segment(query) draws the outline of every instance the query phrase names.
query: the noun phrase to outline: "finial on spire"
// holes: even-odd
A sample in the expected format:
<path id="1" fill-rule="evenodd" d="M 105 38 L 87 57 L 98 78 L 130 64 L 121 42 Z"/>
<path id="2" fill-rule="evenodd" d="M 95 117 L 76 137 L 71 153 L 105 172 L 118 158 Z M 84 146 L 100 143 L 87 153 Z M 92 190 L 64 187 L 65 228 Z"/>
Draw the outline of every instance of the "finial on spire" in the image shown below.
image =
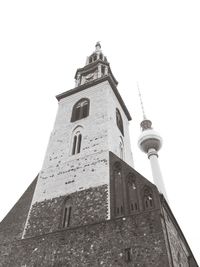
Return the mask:
<path id="1" fill-rule="evenodd" d="M 95 46 L 96 47 L 96 51 L 99 51 L 101 48 L 100 41 L 98 41 Z"/>
<path id="2" fill-rule="evenodd" d="M 141 94 L 139 86 L 139 83 L 137 82 L 138 93 L 139 95 L 141 107 L 143 115 L 143 119 L 146 120 L 146 115 L 145 115 L 143 103 Z"/>

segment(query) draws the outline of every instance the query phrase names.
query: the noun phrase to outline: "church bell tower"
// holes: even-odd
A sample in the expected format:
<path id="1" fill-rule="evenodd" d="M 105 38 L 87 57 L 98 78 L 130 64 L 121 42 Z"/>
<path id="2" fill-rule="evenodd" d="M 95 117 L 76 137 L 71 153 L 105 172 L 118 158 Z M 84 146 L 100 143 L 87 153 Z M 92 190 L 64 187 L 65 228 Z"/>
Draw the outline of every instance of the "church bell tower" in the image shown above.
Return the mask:
<path id="1" fill-rule="evenodd" d="M 42 168 L 35 180 L 0 224 L 0 266 L 16 267 L 51 266 L 90 267 L 107 266 L 160 267 L 194 267 L 198 266 L 188 244 L 165 198 L 163 191 L 140 174 L 134 168 L 130 143 L 129 128 L 130 115 L 117 89 L 117 81 L 112 73 L 109 63 L 98 42 L 93 53 L 87 59 L 84 67 L 77 69 L 75 76 L 75 87 L 56 96 L 58 103 L 58 111 L 47 149 Z M 150 126 L 141 136 L 140 145 L 147 154 L 154 143 L 158 141 L 157 135 L 152 142 L 152 135 L 153 131 Z"/>
<path id="2" fill-rule="evenodd" d="M 42 168 L 37 183 L 23 236 L 25 238 L 40 233 L 45 233 L 53 231 L 57 228 L 59 223 L 61 228 L 66 224 L 75 226 L 92 223 L 103 220 L 110 219 L 110 193 L 109 152 L 113 153 L 131 166 L 133 165 L 128 126 L 128 122 L 131 118 L 125 105 L 116 88 L 117 82 L 112 73 L 108 62 L 101 50 L 101 46 L 97 42 L 96 49 L 88 59 L 85 66 L 77 70 L 75 77 L 76 88 L 56 96 L 59 106 L 54 128 L 52 132 Z M 59 214 L 55 215 L 59 203 L 65 202 L 66 208 L 63 215 L 63 221 L 59 222 L 60 218 Z M 45 214 L 45 218 L 48 218 L 48 224 L 41 222 L 41 214 Z M 47 207 L 48 205 L 48 215 L 46 215 Z"/>

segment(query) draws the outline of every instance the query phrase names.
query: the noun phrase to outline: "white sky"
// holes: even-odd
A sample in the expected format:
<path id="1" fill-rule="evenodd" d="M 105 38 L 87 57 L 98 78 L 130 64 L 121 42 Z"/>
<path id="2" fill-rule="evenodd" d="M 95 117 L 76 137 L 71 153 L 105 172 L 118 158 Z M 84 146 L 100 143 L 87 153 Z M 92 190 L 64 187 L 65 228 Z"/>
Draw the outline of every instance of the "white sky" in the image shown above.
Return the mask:
<path id="1" fill-rule="evenodd" d="M 137 141 L 139 134 L 139 124 L 142 118 L 137 91 L 136 82 L 139 81 L 147 116 L 152 120 L 154 129 L 160 133 L 164 140 L 164 145 L 160 152 L 160 163 L 171 208 L 197 260 L 200 261 L 200 251 L 199 247 L 200 233 L 199 197 L 200 175 L 199 171 L 200 129 L 199 115 L 200 111 L 199 97 L 200 85 L 199 73 L 200 63 L 200 30 L 199 1 L 153 0 L 96 1 L 92 0 L 50 1 L 37 0 L 31 1 L 10 1 L 2 0 L 0 4 L 0 109 L 0 145 L 1 149 L 0 158 L 1 165 L 0 190 L 0 221 L 4 217 L 41 169 L 42 164 L 50 134 L 52 129 L 57 109 L 57 101 L 54 96 L 74 87 L 74 75 L 77 68 L 84 66 L 86 57 L 93 52 L 96 41 L 101 41 L 103 51 L 111 65 L 112 71 L 119 83 L 118 88 L 133 118 L 130 124 L 131 140 L 135 166 L 136 170 L 151 180 L 151 171 L 147 157 L 137 148 Z"/>

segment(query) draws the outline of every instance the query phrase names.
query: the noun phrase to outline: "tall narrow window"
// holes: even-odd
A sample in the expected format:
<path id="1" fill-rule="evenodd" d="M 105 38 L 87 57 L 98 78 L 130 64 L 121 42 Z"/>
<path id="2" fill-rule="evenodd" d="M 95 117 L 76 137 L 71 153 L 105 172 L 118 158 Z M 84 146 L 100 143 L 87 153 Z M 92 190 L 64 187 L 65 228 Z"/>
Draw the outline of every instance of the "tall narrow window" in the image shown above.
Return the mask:
<path id="1" fill-rule="evenodd" d="M 126 248 L 124 252 L 124 257 L 125 255 L 124 259 L 125 257 L 125 262 L 127 262 L 127 263 L 131 261 L 132 260 L 131 257 L 131 248 Z"/>
<path id="2" fill-rule="evenodd" d="M 89 114 L 89 99 L 85 99 L 85 98 L 80 100 L 74 105 L 72 113 L 71 122 L 73 122 L 79 120 L 88 116 Z"/>
<path id="3" fill-rule="evenodd" d="M 124 203 L 123 186 L 122 171 L 121 166 L 122 165 L 118 162 L 114 164 L 114 174 L 113 172 L 114 178 L 114 216 L 117 217 L 123 216 L 125 214 Z"/>
<path id="4" fill-rule="evenodd" d="M 74 155 L 80 153 L 81 149 L 81 146 L 82 136 L 80 132 L 78 132 L 78 134 L 77 132 L 75 136 L 74 134 L 73 142 L 72 151 L 72 155 Z"/>
<path id="5" fill-rule="evenodd" d="M 73 141 L 72 155 L 74 155 L 76 153 L 77 139 L 77 135 L 75 135 Z"/>
<path id="6" fill-rule="evenodd" d="M 153 193 L 151 188 L 149 187 L 145 187 L 143 191 L 143 205 L 145 210 L 150 209 L 152 209 L 154 206 Z"/>
<path id="7" fill-rule="evenodd" d="M 81 126 L 77 126 L 74 130 L 72 134 L 72 139 L 71 150 L 71 154 L 73 155 L 77 154 L 81 152 L 82 140 L 82 135 L 83 127 Z"/>
<path id="8" fill-rule="evenodd" d="M 127 192 L 127 196 L 128 208 L 129 214 L 131 214 L 137 212 L 139 208 L 138 206 L 138 202 L 137 189 L 135 177 L 133 174 L 129 174 L 127 177 L 126 182 Z"/>
<path id="9" fill-rule="evenodd" d="M 68 206 L 64 208 L 63 223 L 63 228 L 69 227 L 70 225 L 71 210 L 71 206 Z"/>
<path id="10" fill-rule="evenodd" d="M 80 153 L 81 147 L 82 135 L 80 134 L 79 133 L 78 138 L 77 149 L 77 153 Z"/>
<path id="11" fill-rule="evenodd" d="M 62 220 L 61 224 L 62 228 L 66 228 L 70 226 L 71 222 L 71 218 L 72 208 L 71 200 L 69 196 L 68 195 L 63 204 L 62 215 Z"/>
<path id="12" fill-rule="evenodd" d="M 116 121 L 117 125 L 123 136 L 124 136 L 123 122 L 122 119 L 121 115 L 118 109 L 116 109 Z"/>

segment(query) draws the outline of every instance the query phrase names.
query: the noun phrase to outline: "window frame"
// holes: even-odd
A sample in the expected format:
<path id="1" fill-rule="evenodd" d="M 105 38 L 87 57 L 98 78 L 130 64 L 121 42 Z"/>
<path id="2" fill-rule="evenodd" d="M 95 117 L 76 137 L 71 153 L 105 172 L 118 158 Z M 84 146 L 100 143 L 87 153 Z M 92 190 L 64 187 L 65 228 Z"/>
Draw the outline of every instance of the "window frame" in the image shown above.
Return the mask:
<path id="1" fill-rule="evenodd" d="M 88 98 L 82 98 L 78 100 L 74 105 L 72 110 L 71 121 L 72 122 L 74 122 L 80 120 L 89 116 L 90 104 L 90 102 Z"/>

